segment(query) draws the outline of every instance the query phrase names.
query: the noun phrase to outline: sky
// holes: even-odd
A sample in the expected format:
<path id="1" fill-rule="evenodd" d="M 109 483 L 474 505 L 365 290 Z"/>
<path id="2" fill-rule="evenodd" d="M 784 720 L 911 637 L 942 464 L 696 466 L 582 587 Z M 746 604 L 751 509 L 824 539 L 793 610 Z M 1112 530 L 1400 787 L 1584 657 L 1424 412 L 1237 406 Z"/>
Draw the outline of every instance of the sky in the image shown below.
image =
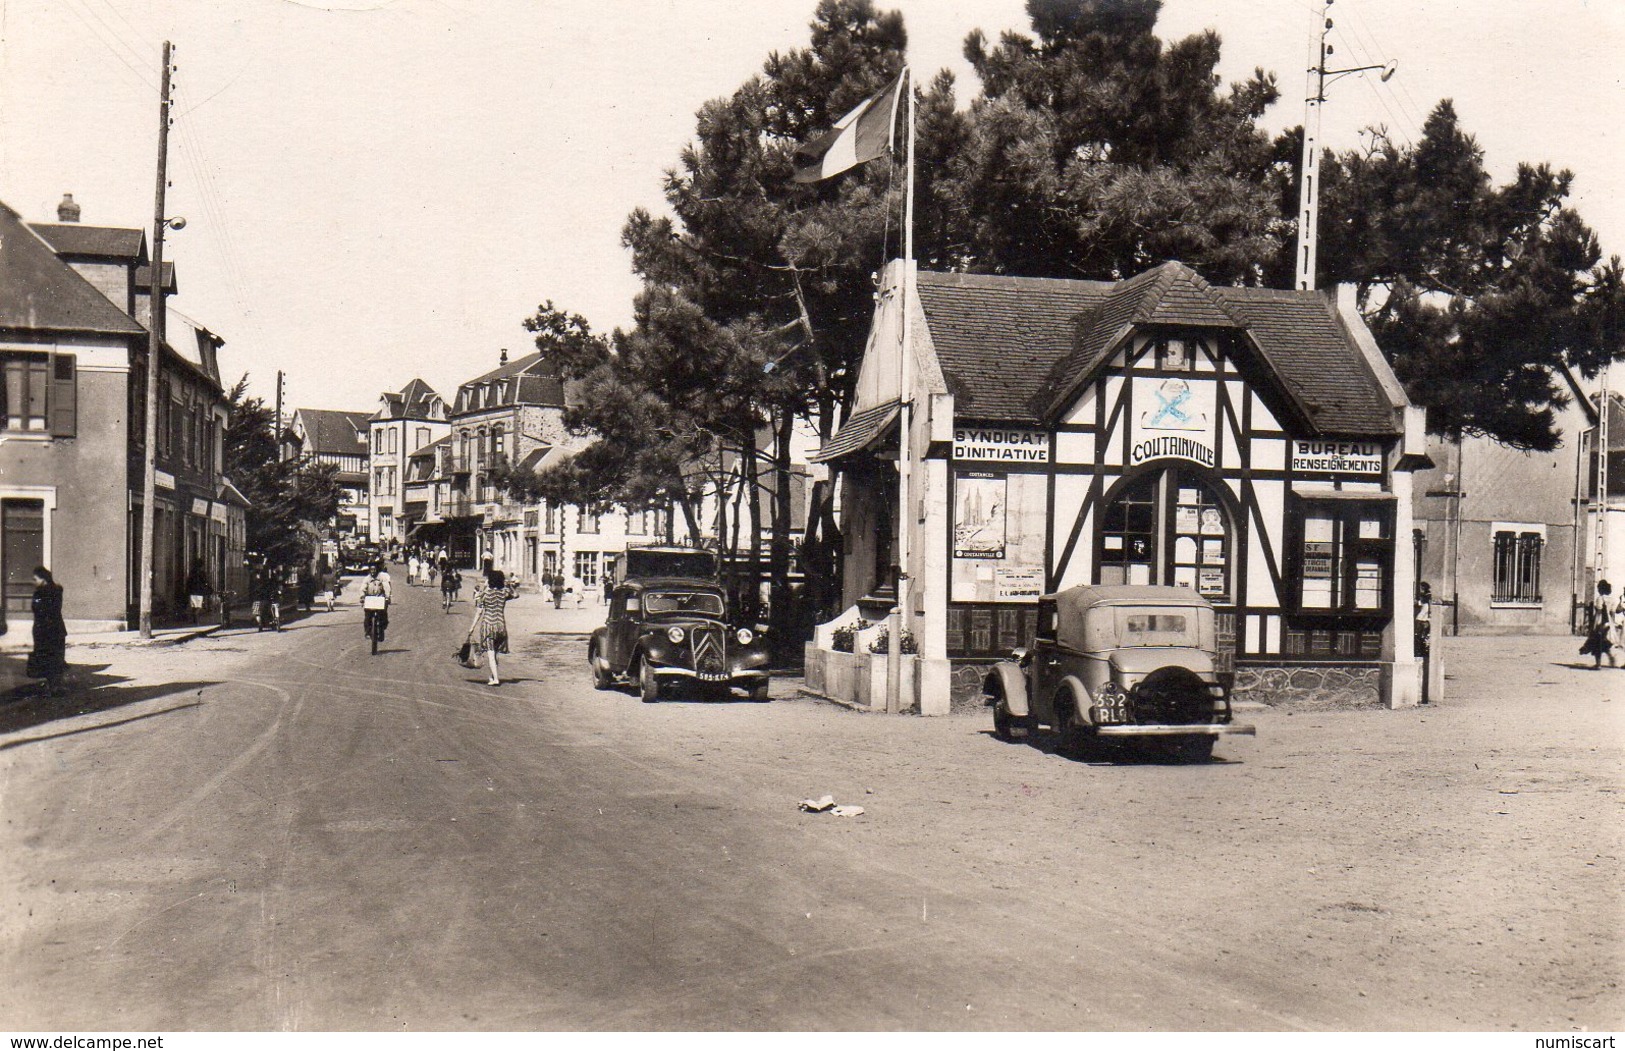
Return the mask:
<path id="1" fill-rule="evenodd" d="M 152 228 L 162 41 L 175 42 L 176 82 L 166 213 L 188 221 L 165 240 L 180 281 L 173 306 L 226 338 L 222 361 L 229 380 L 248 372 L 254 392 L 270 397 L 282 369 L 290 405 L 372 411 L 379 395 L 419 375 L 449 397 L 459 383 L 532 348 L 521 323 L 544 299 L 585 316 L 598 331 L 627 324 L 636 284 L 618 234 L 632 208 L 662 209 L 661 179 L 692 135 L 697 108 L 739 86 L 772 52 L 807 46 L 812 0 L 0 0 L 0 198 L 30 221 L 51 221 L 64 192 L 73 192 L 85 224 Z M 1606 254 L 1625 254 L 1625 93 L 1615 56 L 1625 52 L 1625 2 L 1607 0 L 1337 0 L 1330 10 L 1338 66 L 1398 61 L 1398 74 L 1385 84 L 1366 74 L 1337 78 L 1324 111 L 1323 142 L 1338 150 L 1358 145 L 1362 128 L 1384 124 L 1399 142 L 1413 141 L 1437 100 L 1450 96 L 1499 180 L 1521 162 L 1549 162 L 1576 172 L 1572 203 L 1599 234 Z M 1283 98 L 1265 118 L 1271 131 L 1300 124 L 1310 41 L 1321 17 L 1319 0 L 1165 0 L 1158 34 L 1168 40 L 1211 27 L 1224 38 L 1222 76 L 1235 80 L 1260 67 L 1278 74 Z M 878 0 L 903 12 L 919 76 L 947 67 L 959 75 L 961 103 L 975 94 L 974 76 L 960 54 L 966 33 L 1028 29 L 1022 0 Z"/>

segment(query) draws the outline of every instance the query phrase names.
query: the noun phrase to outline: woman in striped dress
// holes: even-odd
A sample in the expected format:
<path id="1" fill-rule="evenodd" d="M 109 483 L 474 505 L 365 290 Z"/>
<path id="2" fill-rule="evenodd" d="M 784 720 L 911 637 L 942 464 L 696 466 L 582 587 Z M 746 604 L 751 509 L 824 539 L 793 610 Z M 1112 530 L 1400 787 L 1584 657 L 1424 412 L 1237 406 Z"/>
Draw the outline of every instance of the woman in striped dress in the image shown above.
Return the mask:
<path id="1" fill-rule="evenodd" d="M 474 652 L 486 654 L 490 675 L 487 685 L 500 685 L 497 654 L 509 652 L 508 636 L 505 618 L 505 604 L 516 596 L 516 591 L 506 585 L 504 573 L 497 569 L 488 572 L 488 585 L 476 595 L 474 602 L 474 614 L 467 639 L 472 645 Z"/>

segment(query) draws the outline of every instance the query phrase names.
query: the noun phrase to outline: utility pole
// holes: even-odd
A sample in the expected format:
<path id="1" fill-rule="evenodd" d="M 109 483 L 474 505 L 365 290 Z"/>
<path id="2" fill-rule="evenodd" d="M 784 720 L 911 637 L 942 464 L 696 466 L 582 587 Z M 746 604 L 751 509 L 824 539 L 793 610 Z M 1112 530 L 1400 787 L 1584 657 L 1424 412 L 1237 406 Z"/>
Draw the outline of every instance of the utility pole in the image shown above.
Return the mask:
<path id="1" fill-rule="evenodd" d="M 1299 290 L 1313 290 L 1316 286 L 1316 260 L 1317 250 L 1321 115 L 1328 83 L 1340 76 L 1382 69 L 1381 80 L 1386 83 L 1397 69 L 1397 61 L 1339 69 L 1327 69 L 1327 60 L 1335 51 L 1326 37 L 1335 24 L 1328 14 L 1334 0 L 1326 0 L 1319 16 L 1319 22 L 1307 84 L 1298 227 L 1297 273 L 1294 287 Z"/>
<path id="2" fill-rule="evenodd" d="M 278 369 L 276 384 L 275 409 L 275 427 L 276 457 L 279 462 L 283 460 L 284 410 L 284 372 Z"/>
<path id="3" fill-rule="evenodd" d="M 152 638 L 153 575 L 154 571 L 157 433 L 157 416 L 161 357 L 164 335 L 166 285 L 163 278 L 163 248 L 166 225 L 167 150 L 171 100 L 172 43 L 164 41 L 163 54 L 150 290 L 149 339 L 144 429 L 145 442 L 140 573 L 139 636 L 144 639 Z"/>
<path id="4" fill-rule="evenodd" d="M 1598 582 L 1604 579 L 1607 572 L 1608 515 L 1610 508 L 1608 460 L 1610 449 L 1609 420 L 1610 414 L 1609 366 L 1605 366 L 1601 373 L 1599 400 L 1599 418 L 1594 453 L 1597 459 L 1596 482 L 1596 496 L 1594 501 L 1595 527 L 1593 546 L 1594 566 L 1592 581 L 1593 591 Z"/>

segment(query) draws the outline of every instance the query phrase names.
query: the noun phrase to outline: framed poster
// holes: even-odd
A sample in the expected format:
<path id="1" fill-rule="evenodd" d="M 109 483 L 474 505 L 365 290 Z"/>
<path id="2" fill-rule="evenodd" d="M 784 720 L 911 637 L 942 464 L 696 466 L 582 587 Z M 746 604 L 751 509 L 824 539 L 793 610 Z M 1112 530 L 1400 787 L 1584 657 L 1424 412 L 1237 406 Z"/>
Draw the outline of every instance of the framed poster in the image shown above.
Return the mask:
<path id="1" fill-rule="evenodd" d="M 1001 559 L 1005 556 L 1006 540 L 1007 478 L 1004 474 L 977 472 L 963 472 L 957 479 L 953 537 L 954 557 L 974 559 Z"/>

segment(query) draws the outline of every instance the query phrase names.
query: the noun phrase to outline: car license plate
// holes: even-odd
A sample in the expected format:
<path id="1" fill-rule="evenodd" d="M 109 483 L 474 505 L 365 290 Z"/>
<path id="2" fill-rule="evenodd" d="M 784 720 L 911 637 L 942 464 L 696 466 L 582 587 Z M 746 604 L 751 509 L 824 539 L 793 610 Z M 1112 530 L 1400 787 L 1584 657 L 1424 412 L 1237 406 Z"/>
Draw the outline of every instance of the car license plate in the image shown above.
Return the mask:
<path id="1" fill-rule="evenodd" d="M 702 672 L 697 674 L 698 678 L 703 681 L 714 682 L 726 681 L 730 677 L 726 674 L 710 673 Z"/>

